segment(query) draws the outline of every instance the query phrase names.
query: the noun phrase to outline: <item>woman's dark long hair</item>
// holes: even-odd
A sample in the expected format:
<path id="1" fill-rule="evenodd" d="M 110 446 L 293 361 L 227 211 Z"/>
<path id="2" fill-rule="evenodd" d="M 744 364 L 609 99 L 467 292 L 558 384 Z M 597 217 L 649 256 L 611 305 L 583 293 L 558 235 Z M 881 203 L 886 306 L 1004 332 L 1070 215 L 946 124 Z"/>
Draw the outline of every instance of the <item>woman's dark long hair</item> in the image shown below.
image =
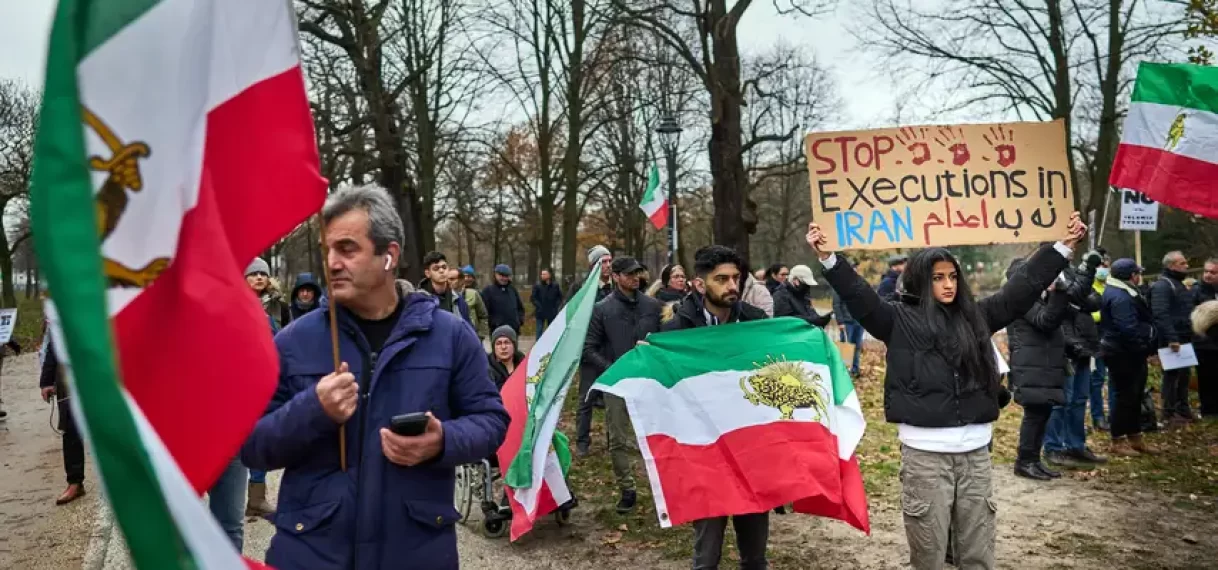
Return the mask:
<path id="1" fill-rule="evenodd" d="M 991 333 L 956 259 L 945 248 L 929 248 L 917 252 L 909 260 L 901 279 L 906 302 L 915 301 L 923 313 L 940 352 L 963 373 L 967 388 L 982 388 L 997 396 L 999 386 L 998 369 L 991 343 Z M 933 283 L 934 265 L 939 262 L 950 262 L 958 276 L 955 298 L 951 304 L 940 303 L 934 298 Z"/>

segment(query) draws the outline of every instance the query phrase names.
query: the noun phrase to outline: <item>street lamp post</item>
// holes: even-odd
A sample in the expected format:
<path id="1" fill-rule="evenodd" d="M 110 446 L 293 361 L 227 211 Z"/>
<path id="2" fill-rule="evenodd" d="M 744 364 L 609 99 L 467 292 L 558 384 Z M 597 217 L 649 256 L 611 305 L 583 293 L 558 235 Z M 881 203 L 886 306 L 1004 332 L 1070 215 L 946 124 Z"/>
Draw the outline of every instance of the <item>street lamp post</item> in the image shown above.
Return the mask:
<path id="1" fill-rule="evenodd" d="M 677 236 L 677 222 L 676 207 L 677 203 L 676 160 L 676 154 L 682 130 L 675 117 L 669 114 L 662 117 L 659 124 L 655 130 L 658 135 L 666 157 L 668 185 L 668 265 L 676 264 Z"/>

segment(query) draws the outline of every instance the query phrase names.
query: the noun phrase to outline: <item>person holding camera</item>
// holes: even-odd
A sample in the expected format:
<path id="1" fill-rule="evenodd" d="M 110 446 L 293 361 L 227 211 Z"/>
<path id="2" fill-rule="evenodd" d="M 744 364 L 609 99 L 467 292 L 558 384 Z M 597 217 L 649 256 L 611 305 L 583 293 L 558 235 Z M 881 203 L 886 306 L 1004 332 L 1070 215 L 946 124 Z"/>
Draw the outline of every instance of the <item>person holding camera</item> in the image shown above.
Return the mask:
<path id="1" fill-rule="evenodd" d="M 1045 459 L 1052 465 L 1075 468 L 1090 468 L 1098 464 L 1107 463 L 1106 459 L 1093 453 L 1086 445 L 1085 418 L 1091 387 L 1091 360 L 1098 353 L 1099 345 L 1098 329 L 1090 313 L 1100 309 L 1101 299 L 1093 287 L 1096 272 L 1103 258 L 1097 251 L 1088 253 L 1078 271 L 1067 271 L 1068 280 L 1066 317 L 1062 324 L 1066 355 L 1073 367 L 1073 374 L 1066 384 L 1064 405 L 1055 406 L 1051 415 L 1044 446 Z"/>
<path id="2" fill-rule="evenodd" d="M 1069 372 L 1065 353 L 1066 345 L 1061 326 L 1067 307 L 1067 287 L 1060 276 L 1046 290 L 1031 308 L 1007 327 L 1010 358 L 1009 380 L 1015 401 L 1024 408 L 1019 435 L 1018 454 L 1014 469 L 1015 476 L 1038 480 L 1058 479 L 1061 474 L 1046 467 L 1041 460 L 1041 451 L 1044 443 L 1046 431 L 1053 408 L 1065 403 L 1065 385 Z M 1019 273 L 1026 264 L 1025 259 L 1015 259 L 1005 273 L 1009 280 Z"/>

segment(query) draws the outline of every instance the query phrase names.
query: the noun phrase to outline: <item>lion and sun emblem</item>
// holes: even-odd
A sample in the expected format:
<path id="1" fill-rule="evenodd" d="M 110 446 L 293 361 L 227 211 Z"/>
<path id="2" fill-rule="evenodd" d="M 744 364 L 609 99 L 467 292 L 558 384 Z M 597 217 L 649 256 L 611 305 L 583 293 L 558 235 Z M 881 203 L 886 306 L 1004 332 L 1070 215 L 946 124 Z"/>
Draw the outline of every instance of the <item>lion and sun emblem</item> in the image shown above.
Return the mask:
<path id="1" fill-rule="evenodd" d="M 144 187 L 139 161 L 151 155 L 151 149 L 146 143 L 138 141 L 125 143 L 98 117 L 90 109 L 82 107 L 83 121 L 103 142 L 111 153 L 109 158 L 95 155 L 88 158 L 89 168 L 94 171 L 105 172 L 107 176 L 95 197 L 96 217 L 100 240 L 104 243 L 117 228 L 128 206 L 129 198 L 127 192 L 140 193 Z M 133 288 L 144 288 L 153 282 L 169 265 L 171 258 L 164 257 L 153 260 L 141 268 L 131 268 L 111 258 L 104 258 L 103 271 L 110 287 Z"/>
<path id="2" fill-rule="evenodd" d="M 740 378 L 740 386 L 746 400 L 755 405 L 764 405 L 775 408 L 782 414 L 780 419 L 791 420 L 796 409 L 811 409 L 814 415 L 814 421 L 824 417 L 827 410 L 827 403 L 821 387 L 824 381 L 820 374 L 808 371 L 800 362 L 777 360 L 761 366 L 751 374 Z"/>

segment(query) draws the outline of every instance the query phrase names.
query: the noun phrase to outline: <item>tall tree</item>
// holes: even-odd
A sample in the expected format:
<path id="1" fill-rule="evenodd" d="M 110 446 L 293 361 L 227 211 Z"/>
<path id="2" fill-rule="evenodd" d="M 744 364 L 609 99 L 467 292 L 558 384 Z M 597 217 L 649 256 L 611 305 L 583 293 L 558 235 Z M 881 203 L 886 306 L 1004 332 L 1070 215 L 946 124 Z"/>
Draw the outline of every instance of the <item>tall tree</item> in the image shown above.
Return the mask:
<path id="1" fill-rule="evenodd" d="M 32 172 L 34 137 L 41 96 L 18 81 L 4 80 L 0 82 L 0 299 L 5 307 L 16 307 L 16 301 L 13 279 L 13 254 L 30 236 L 28 223 L 23 222 L 28 218 L 28 205 L 29 189 Z"/>
<path id="2" fill-rule="evenodd" d="M 421 280 L 422 238 L 421 203 L 416 182 L 408 175 L 403 128 L 403 111 L 400 99 L 405 91 L 419 77 L 412 75 L 404 75 L 386 61 L 386 43 L 401 34 L 401 23 L 384 17 L 391 4 L 388 0 L 350 2 L 342 0 L 300 0 L 300 30 L 343 52 L 350 62 L 361 103 L 362 113 L 352 118 L 352 123 L 338 127 L 337 131 L 355 133 L 365 126 L 371 133 L 374 152 L 369 162 L 376 169 L 378 183 L 395 195 L 406 234 L 399 270 L 411 281 Z"/>
<path id="3" fill-rule="evenodd" d="M 741 110 L 745 103 L 745 90 L 737 32 L 742 17 L 753 4 L 752 0 L 738 0 L 729 7 L 727 0 L 668 0 L 659 2 L 627 0 L 614 0 L 625 25 L 633 26 L 655 33 L 699 79 L 707 93 L 710 104 L 708 156 L 713 183 L 714 241 L 735 249 L 748 259 L 750 235 L 756 231 L 758 220 L 754 205 L 748 199 L 749 181 L 744 163 L 745 144 Z M 774 0 L 775 6 L 781 14 L 817 15 L 833 4 L 832 0 Z"/>

